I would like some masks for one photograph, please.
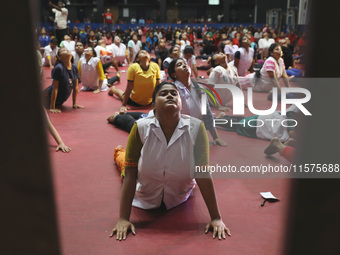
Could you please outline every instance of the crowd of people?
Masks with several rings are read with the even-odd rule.
[[[61,41],[52,34],[48,34],[44,28],[38,29],[40,47],[38,51],[42,53],[42,64],[51,68],[53,82],[45,91],[45,107],[52,113],[61,113],[60,107],[73,94],[73,108],[83,109],[77,102],[78,91],[92,91],[96,94],[104,91],[122,102],[120,108],[106,120],[129,133],[126,151],[120,146],[115,151],[115,160],[118,166],[125,167],[122,173],[124,180],[121,198],[120,218],[111,235],[117,234],[117,240],[126,239],[128,229],[135,233],[134,225],[129,221],[131,209],[131,205],[145,209],[164,207],[169,209],[187,200],[190,196],[195,183],[198,184],[209,211],[211,219],[205,230],[213,229],[213,237],[224,238],[231,233],[223,222],[218,208],[210,175],[191,177],[190,173],[194,165],[209,165],[209,143],[206,129],[210,132],[214,145],[227,146],[227,142],[221,139],[214,124],[214,119],[211,108],[217,106],[208,101],[205,106],[206,114],[202,113],[202,98],[206,88],[214,89],[215,84],[227,84],[236,86],[240,89],[252,87],[254,91],[269,93],[274,87],[279,93],[282,85],[289,87],[292,77],[303,76],[303,57],[306,44],[306,33],[297,36],[292,30],[288,34],[271,28],[267,25],[257,29],[252,26],[226,27],[216,29],[207,25],[203,27],[154,27],[143,26],[123,31],[117,25],[113,30],[109,22],[104,28],[93,30],[88,26],[85,31],[76,27],[67,30]],[[288,135],[292,130],[285,130],[286,135],[276,139],[279,134],[272,130],[269,135],[259,135],[258,131],[250,128],[235,132],[249,137],[272,140],[265,153],[269,155],[283,150],[281,142],[288,142],[291,146],[293,138]],[[232,95],[228,89],[215,88],[221,98],[217,110],[229,112]],[[126,91],[115,88],[114,83],[120,81],[121,66],[127,66]],[[142,112],[129,112],[129,106],[150,108],[148,113]],[[206,70],[209,77],[207,81],[200,79],[197,70]],[[107,70],[114,67],[117,76],[108,77]],[[197,59],[203,59],[206,65],[197,65]],[[161,168],[168,161],[169,170]],[[218,117],[227,118],[224,112]]]

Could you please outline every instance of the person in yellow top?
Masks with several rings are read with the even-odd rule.
[[[105,77],[101,61],[97,56],[96,58],[96,53],[92,47],[88,47],[85,51],[85,57],[80,59],[78,65],[78,69],[82,86],[81,91],[86,91],[93,90],[93,93],[99,93],[102,91],[106,91],[109,89],[107,85],[107,81]]]
[[[150,61],[150,57],[149,53],[145,50],[140,50],[136,56],[135,63],[131,65],[128,69],[127,73],[127,77],[128,83],[125,92],[114,87],[115,86],[111,87],[108,93],[110,95],[115,95],[123,101],[120,109],[120,113],[123,114],[128,110],[127,104],[134,106],[141,106],[150,105],[152,101],[152,94],[155,87],[159,84],[160,78],[160,71],[159,66],[155,63]]]

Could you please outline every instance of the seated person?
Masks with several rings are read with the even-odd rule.
[[[103,69],[100,59],[97,57],[96,52],[92,47],[88,47],[85,51],[85,57],[80,60],[78,65],[78,69],[83,88],[82,86],[81,91],[86,91],[93,90],[93,93],[99,93],[102,91],[106,91],[110,88],[108,88]]]
[[[220,84],[234,85],[240,88],[238,77],[237,70],[234,66],[227,63],[227,57],[224,53],[213,54],[213,56],[211,59],[211,65],[214,67],[209,76],[208,84],[213,87],[217,84],[222,85]],[[219,110],[229,111],[228,103],[232,100],[232,95],[229,89],[223,88],[215,88],[222,101],[222,105],[219,105]]]
[[[165,70],[167,70],[172,60],[180,57],[180,47],[176,45],[172,47],[171,47],[169,51],[170,56],[166,58],[163,62],[163,66]]]
[[[160,70],[157,64],[153,62],[150,62],[150,56],[148,52],[142,49],[136,56],[136,63],[132,64],[128,69],[127,73],[127,77],[128,83],[125,92],[121,90],[117,89],[113,86],[109,90],[108,94],[117,96],[119,99],[123,101],[120,109],[120,113],[125,113],[128,109],[127,104],[134,106],[143,106],[150,105],[152,100],[152,94],[155,87],[159,84],[160,78]]]
[[[157,44],[157,41],[158,43],[156,36],[155,38],[152,32],[149,32],[149,36],[147,37],[146,42],[145,50],[150,54],[153,49],[154,51]]]
[[[196,183],[199,187],[210,214],[211,221],[205,226],[205,234],[212,228],[214,239],[217,235],[219,239],[225,238],[230,232],[223,222],[219,212],[210,173],[194,173],[195,166],[209,165],[209,144],[204,126],[200,120],[181,114],[181,98],[178,90],[173,83],[165,82],[158,85],[153,93],[152,100],[154,108],[154,116],[141,119],[136,122],[129,136],[125,159],[125,173],[120,202],[120,214],[119,219],[110,236],[117,234],[117,240],[125,240],[129,230],[135,235],[135,227],[130,221],[131,206],[143,209],[156,209],[162,206],[168,209],[175,207],[186,201],[191,195]],[[122,161],[116,163],[122,166]],[[123,157],[116,156],[116,160]],[[159,167],[166,165],[166,169]],[[189,173],[195,174],[192,178]],[[121,149],[119,153],[125,153]]]
[[[67,100],[73,91],[73,108],[80,109],[84,107],[77,104],[77,98],[79,77],[79,73],[77,67],[71,63],[72,56],[71,52],[64,48],[60,48],[57,53],[57,61],[55,66],[52,71],[52,77],[53,81],[52,85],[45,89],[43,93],[45,100],[46,105],[45,106],[50,108],[50,112],[55,113],[61,113],[61,111],[58,107],[64,104]]]
[[[129,55],[125,45],[123,44],[118,36],[115,36],[114,39],[114,43],[106,48],[113,52],[113,65],[118,73],[119,69],[118,66],[122,66],[126,60],[129,65],[130,63],[130,61],[128,55]]]
[[[69,35],[65,35],[64,38],[65,39],[61,42],[59,46],[62,47],[66,48],[67,49],[73,54],[75,51],[75,44],[76,44],[74,40],[71,40],[71,37]]]
[[[98,45],[94,48],[95,53],[96,51],[96,56],[100,58],[101,62],[103,67],[104,73],[107,73],[107,69],[113,64],[113,54],[111,50],[110,52],[110,47],[108,47],[103,39],[101,39],[98,41]]]
[[[207,33],[204,40],[203,41],[203,45],[202,43],[203,49],[200,50],[200,56],[197,56],[197,59],[201,58],[206,59],[210,56],[215,52],[214,40],[212,39],[210,34],[208,33]]]
[[[73,54],[72,52],[73,58],[73,63],[77,68],[78,66],[78,64],[81,58],[85,57],[84,48],[83,44],[81,43],[83,42],[78,41],[76,44],[75,48],[75,52]]]
[[[198,73],[196,65],[196,58],[194,54],[194,49],[193,47],[189,45],[190,46],[186,46],[183,52],[184,58],[187,62],[191,69],[196,79],[198,78]]]
[[[58,42],[56,38],[52,38],[50,41],[49,45],[45,46],[44,49],[44,55],[42,60],[42,64],[45,66],[50,66],[51,69],[54,68],[57,58],[57,53],[59,49],[58,44]]]
[[[164,39],[160,39],[157,47],[155,52],[156,58],[156,62],[158,63],[160,70],[164,70],[163,61],[167,58],[169,54],[169,50],[165,47],[165,41]]]
[[[133,33],[131,40],[128,43],[129,55],[130,59],[130,63],[133,63],[137,54],[142,48],[142,44],[140,40],[138,40],[138,36],[137,33]]]

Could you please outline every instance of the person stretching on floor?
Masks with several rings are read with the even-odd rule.
[[[127,73],[127,77],[128,83],[125,92],[112,86],[107,94],[116,96],[123,101],[120,110],[121,114],[125,113],[129,109],[127,106],[128,104],[134,106],[143,106],[150,105],[152,101],[152,94],[155,87],[159,84],[160,78],[160,71],[159,66],[155,63],[150,61],[150,56],[148,52],[144,50],[140,50],[136,57],[136,63],[132,64],[128,69]]]
[[[88,47],[85,51],[85,58],[80,59],[78,66],[78,70],[81,78],[82,86],[81,91],[87,91],[92,90],[96,94],[102,91],[106,91],[109,89],[107,85],[107,81],[105,77],[102,64],[100,58],[97,57],[96,52],[92,47]]]
[[[214,121],[212,113],[209,106],[209,102],[207,99],[206,106],[207,114],[203,115],[201,111],[201,97],[203,92],[195,81],[190,78],[191,74],[191,70],[187,63],[184,59],[180,58],[179,59],[175,59],[169,64],[168,72],[170,76],[174,81],[179,90],[182,101],[182,113],[198,118],[203,120],[206,128],[210,133],[214,140],[214,144],[222,146],[227,146],[227,143],[220,138],[219,137],[216,129],[214,126]]]
[[[84,108],[83,106],[76,103],[77,99],[78,87],[79,73],[77,67],[71,63],[72,55],[70,51],[65,48],[60,48],[57,53],[57,61],[55,66],[52,72],[52,77],[53,81],[52,85],[45,89],[43,93],[50,108],[50,112],[55,113],[61,113],[61,110],[57,108],[57,107],[62,105],[69,97],[73,90],[73,108],[80,109]]]
[[[142,119],[136,122],[129,136],[125,159],[125,175],[122,188],[120,202],[120,214],[119,219],[112,231],[110,237],[116,235],[116,239],[120,241],[126,239],[129,229],[135,235],[135,226],[130,222],[131,206],[146,209],[167,208],[167,210],[177,206],[186,201],[192,193],[196,183],[197,183],[209,212],[211,220],[205,227],[205,233],[208,233],[209,229],[213,229],[213,238],[226,239],[226,232],[230,237],[230,232],[223,222],[220,214],[210,173],[194,173],[195,166],[204,166],[209,164],[209,143],[203,123],[195,118],[181,114],[181,98],[176,85],[165,81],[155,88],[152,98],[155,116]],[[194,178],[190,176],[190,172],[194,174]],[[166,168],[162,167],[167,164]]]
[[[290,162],[293,162],[294,160],[295,148],[292,146],[290,146],[295,144],[295,140],[291,138],[286,142],[283,145],[281,142],[279,138],[277,137],[274,138],[272,138],[270,143],[267,147],[264,152],[266,155],[270,155],[274,154],[278,152],[286,159]]]

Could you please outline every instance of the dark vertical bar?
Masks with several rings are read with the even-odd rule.
[[[165,23],[166,21],[166,0],[160,0],[160,21],[161,23]]]
[[[3,25],[2,32],[7,36],[1,48],[2,57],[5,62],[2,66],[0,102],[1,114],[1,123],[0,128],[1,138],[1,147],[0,160],[1,164],[0,177],[0,240],[1,254],[15,254],[56,255],[60,253],[55,206],[49,156],[47,147],[46,130],[44,126],[41,95],[36,54],[36,44],[34,30],[38,20],[32,18],[39,19],[39,8],[38,1],[21,0],[23,1],[7,1],[0,10],[0,20]],[[21,18],[12,19],[8,18],[9,12]],[[14,51],[9,49],[20,49]]]
[[[289,255],[302,254],[340,254],[340,202],[340,179],[300,179],[294,180],[291,195],[292,205],[290,210],[288,230],[286,236],[285,254]],[[308,87],[313,98],[306,107],[311,110],[313,116],[304,119],[303,128],[300,133],[301,147],[298,151],[299,155],[298,163],[318,163],[339,164],[339,132],[340,128],[339,115],[339,103],[340,86],[329,86],[326,81],[313,87]],[[340,26],[340,21],[338,11],[340,7],[340,3],[329,0],[322,1],[314,0],[312,4],[311,20],[308,31],[308,54],[305,61],[307,65],[306,77],[339,77],[339,65],[340,53],[337,49],[337,43],[331,43],[327,51],[319,51],[323,40],[319,33],[321,31],[333,38],[334,42],[339,42],[339,34],[334,32],[333,28]]]
[[[224,11],[224,15],[223,20],[224,18],[224,23],[229,23],[230,21],[230,0],[223,0],[224,4],[224,8],[223,6]]]
[[[97,0],[97,16],[96,18],[98,23],[102,23],[103,21],[103,19],[102,14],[107,11],[104,11],[104,0]]]

